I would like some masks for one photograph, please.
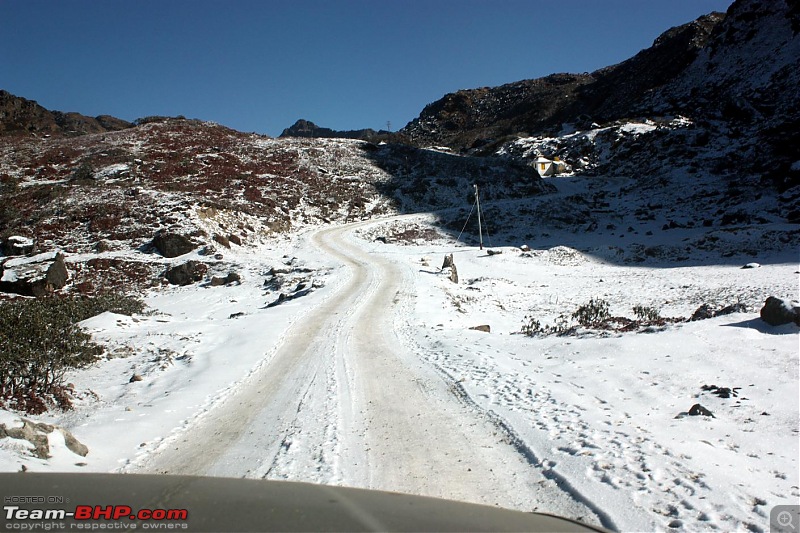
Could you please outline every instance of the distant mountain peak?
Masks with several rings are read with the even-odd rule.
[[[319,138],[346,138],[368,140],[376,140],[382,136],[388,136],[390,132],[383,130],[377,131],[369,128],[365,129],[340,131],[318,126],[314,122],[304,119],[299,119],[290,127],[283,130],[280,137],[296,137]]]

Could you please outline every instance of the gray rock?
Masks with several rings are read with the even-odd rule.
[[[712,412],[707,409],[699,404],[694,404],[687,413],[691,416],[707,416],[715,418]]]
[[[277,298],[277,299],[272,302],[267,304],[266,308],[274,307],[288,301],[303,297],[309,294],[314,290],[315,286],[313,285],[310,287],[298,290],[290,294],[280,293]]]
[[[277,299],[272,302],[268,303],[266,307],[269,308],[274,307],[281,304],[287,300],[287,298],[286,294],[282,293],[280,293],[277,298]]]
[[[195,260],[191,260],[184,263],[168,268],[164,275],[168,282],[174,285],[179,285],[184,286],[202,280],[206,273],[208,268],[204,263]]]
[[[0,250],[4,255],[13,256],[30,254],[35,250],[35,241],[31,238],[20,236],[11,236],[1,242],[0,243]]]
[[[447,268],[451,268],[454,265],[453,254],[447,254],[449,255],[445,255],[441,270],[443,270]]]
[[[68,272],[63,254],[58,253],[51,260],[49,254],[43,254],[48,258],[8,268],[8,264],[4,265],[4,271],[0,283],[0,291],[10,293],[38,297],[46,295],[64,287],[69,278]]]
[[[46,459],[50,457],[49,441],[47,435],[56,430],[60,431],[63,435],[66,447],[75,454],[85,457],[89,453],[89,449],[76,438],[67,430],[58,426],[41,423],[37,423],[27,419],[22,419],[23,426],[19,428],[7,428],[0,423],[0,438],[10,437],[11,438],[25,440],[31,443],[34,447],[34,455],[41,459]]]
[[[483,332],[490,333],[491,331],[490,325],[480,325],[469,328],[469,329]]]
[[[210,286],[220,286],[227,285],[233,283],[241,283],[241,279],[238,273],[234,272],[230,272],[226,277],[218,276],[213,276],[210,281]]]
[[[63,428],[58,428],[64,437],[66,447],[71,451],[77,455],[84,457],[89,454],[89,450],[87,446],[76,439],[70,432]]]
[[[747,306],[742,303],[736,303],[724,307],[714,313],[714,316],[722,316],[735,313],[744,313],[748,312]]]
[[[152,239],[152,244],[161,255],[168,258],[177,257],[188,253],[194,250],[197,245],[190,239],[183,235],[162,230],[159,230]]]
[[[691,316],[690,321],[695,321],[709,319],[714,317],[714,310],[710,305],[706,304],[702,304]]]
[[[230,242],[227,236],[216,234],[213,237],[214,241],[215,241],[226,248],[230,248]]]
[[[8,437],[28,441],[34,446],[34,455],[41,459],[46,459],[50,457],[49,452],[49,442],[46,434],[53,432],[54,427],[46,424],[35,423],[26,419],[22,419],[24,425],[19,428],[7,428],[5,431]]]
[[[69,276],[66,266],[64,255],[61,253],[57,253],[54,261],[47,269],[45,277],[45,285],[50,287],[53,289],[58,289],[63,288],[68,280]]]
[[[770,296],[766,300],[764,305],[760,312],[761,319],[773,326],[778,326],[793,323],[800,326],[800,306],[795,302]]]
[[[453,283],[458,284],[458,275],[456,266],[453,258],[453,254],[449,254],[445,256],[443,264],[440,270],[450,269],[449,278]]]

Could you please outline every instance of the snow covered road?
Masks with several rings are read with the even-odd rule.
[[[227,267],[241,273],[242,284],[161,287],[145,297],[152,314],[130,316],[104,313],[81,323],[108,351],[103,361],[67,376],[76,391],[76,409],[39,418],[69,430],[91,450],[85,458],[70,452],[57,431],[49,435],[51,458],[37,459],[16,439],[3,439],[0,464],[5,471],[148,472],[277,479],[397,491],[562,515],[622,531],[680,530],[765,530],[771,507],[798,501],[798,361],[796,325],[770,327],[758,317],[758,307],[769,294],[796,295],[798,266],[788,255],[761,256],[761,268],[744,269],[738,264],[619,265],[591,252],[559,245],[525,251],[509,246],[493,257],[438,231],[436,215],[416,215],[299,231],[291,236],[226,251]],[[702,302],[717,308],[740,300],[750,311],[626,333],[584,330],[565,335],[520,335],[527,314],[552,325],[592,298],[606,299],[614,315],[629,316],[633,305],[648,305],[667,316],[690,316]],[[454,284],[436,266],[452,252],[462,282]],[[695,402],[712,411],[714,416],[686,416]],[[14,413],[0,411],[0,424],[22,425]],[[572,234],[554,235],[552,243],[569,242]],[[491,334],[470,329],[490,324]],[[732,392],[717,396],[713,388]]]
[[[394,329],[395,309],[411,296],[411,265],[367,252],[349,234],[356,228],[373,222],[319,230],[311,239],[315,247],[344,264],[350,279],[324,301],[292,325],[272,359],[231,394],[158,451],[140,461],[138,470],[147,472],[287,479],[398,491],[529,510],[540,508],[597,521],[589,510],[542,475],[506,438],[505,434],[480,411],[458,400],[448,383],[404,346]]]

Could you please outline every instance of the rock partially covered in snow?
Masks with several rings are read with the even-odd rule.
[[[59,253],[49,253],[31,258],[25,258],[21,260],[11,260],[5,263],[0,281],[0,291],[9,293],[39,297],[64,287],[69,278],[63,254]]]
[[[742,303],[738,302],[719,309],[714,309],[710,304],[702,304],[691,316],[690,321],[694,321],[703,320],[735,313],[744,313],[748,312],[747,306]]]
[[[800,305],[796,302],[782,299],[771,296],[767,298],[764,306],[760,312],[760,316],[764,321],[773,326],[777,326],[793,323],[800,326]]]
[[[85,457],[89,452],[88,447],[80,442],[67,430],[58,426],[47,424],[34,422],[26,419],[21,419],[23,425],[20,427],[7,427],[3,424],[0,424],[0,439],[7,438],[26,440],[34,446],[33,454],[40,459],[48,459],[50,456],[50,447],[48,435],[57,429],[62,433],[66,447],[72,452],[78,455]]]
[[[441,266],[442,271],[449,269],[450,271],[449,275],[449,279],[454,283],[458,284],[458,275],[456,266],[453,258],[453,254],[449,254],[445,256],[442,267]]]
[[[191,260],[184,263],[168,268],[163,276],[173,285],[188,285],[202,280],[206,273],[208,268],[204,263],[195,260]]]
[[[703,304],[691,315],[690,321],[695,321],[709,319],[714,317],[714,311],[712,307],[708,304]]]
[[[12,256],[32,253],[35,247],[35,243],[33,239],[21,236],[11,236],[0,243],[0,250],[5,255]]]
[[[706,408],[699,404],[694,404],[687,413],[691,416],[706,416],[710,417],[715,418],[712,412]]]
[[[221,286],[230,284],[235,283],[241,283],[241,278],[239,274],[235,272],[230,272],[226,277],[218,276],[213,276],[210,281],[210,286]]]

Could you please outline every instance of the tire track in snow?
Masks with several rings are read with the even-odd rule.
[[[493,419],[451,395],[451,383],[414,352],[405,348],[395,329],[397,313],[406,310],[412,281],[409,267],[369,253],[346,236],[357,227],[382,222],[363,222],[342,227],[322,229],[313,236],[314,245],[345,265],[351,276],[342,287],[292,325],[272,357],[225,398],[187,428],[167,439],[156,452],[139,463],[143,471],[187,474],[266,477],[374,488],[488,504],[523,510],[552,509],[569,516],[600,516],[602,522],[610,522],[588,502],[580,501],[557,486],[559,480],[538,468]]]
[[[530,457],[532,453],[509,427],[481,410],[452,396],[452,380],[446,379],[399,335],[396,328],[411,307],[409,303],[413,279],[409,266],[397,263],[377,254],[369,255],[360,244],[343,240],[341,235],[331,251],[343,260],[360,262],[377,273],[380,283],[374,293],[364,300],[352,325],[351,341],[344,356],[355,369],[354,403],[364,430],[368,467],[368,487],[489,504],[530,511],[537,508],[551,509],[572,516],[594,516],[595,520],[613,528],[614,522],[595,505],[579,494],[551,468]]]
[[[265,355],[266,362],[235,386],[233,391],[193,420],[190,425],[173,433],[150,455],[136,461],[129,470],[146,472],[197,475],[218,475],[236,477],[263,477],[274,474],[281,478],[300,477],[306,481],[327,482],[342,475],[335,470],[338,454],[339,414],[337,406],[340,382],[333,358],[336,351],[337,332],[346,330],[345,323],[356,306],[362,292],[369,289],[370,280],[366,272],[351,268],[351,276],[337,291],[293,323],[272,355]],[[339,229],[328,229],[318,232],[313,238],[317,243],[328,233]],[[287,455],[288,451],[298,463],[293,464]]]

